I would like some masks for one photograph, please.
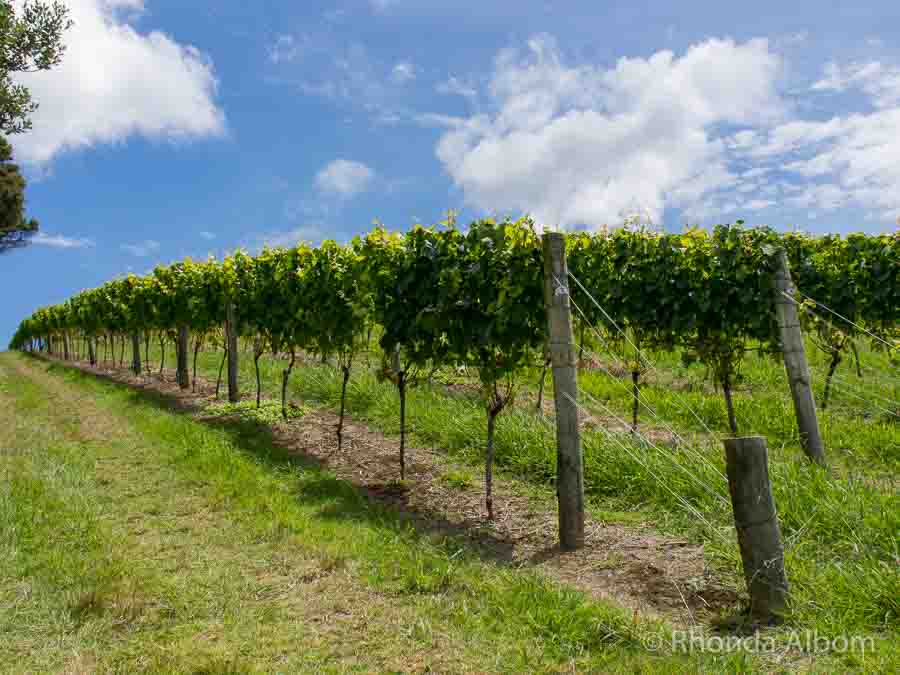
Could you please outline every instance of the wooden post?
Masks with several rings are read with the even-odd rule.
[[[817,414],[811,386],[811,382],[797,306],[793,298],[794,288],[785,251],[782,249],[777,252],[776,258],[775,299],[776,317],[781,339],[784,362],[789,382],[798,424],[801,447],[811,460],[821,465],[825,465],[825,455],[817,419]]]
[[[727,473],[736,529],[750,601],[751,618],[756,622],[768,624],[783,614],[787,606],[788,584],[784,567],[784,554],[777,514],[768,471],[768,457],[766,441],[763,437],[725,438]]]
[[[545,281],[545,300],[548,324],[548,343],[553,376],[557,432],[557,493],[559,508],[560,545],[563,550],[573,550],[584,546],[584,499],[583,464],[579,425],[576,353],[573,337],[564,234],[560,233],[544,233],[543,238]]]
[[[139,332],[134,332],[131,337],[132,341],[132,369],[135,375],[141,375],[141,362],[140,339]]]
[[[238,402],[240,397],[238,385],[238,339],[234,305],[232,301],[228,301],[226,307],[226,329],[227,349],[228,379],[228,398],[230,402],[234,403]]]
[[[190,387],[190,378],[188,364],[189,336],[188,328],[185,324],[178,327],[177,354],[177,369],[176,378],[180,388],[184,391]]]

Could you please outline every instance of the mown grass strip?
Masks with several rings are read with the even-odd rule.
[[[56,486],[48,484],[45,492],[32,491],[26,502],[43,511],[46,529],[39,534],[63,562],[71,558],[70,546],[48,535],[73,520],[98,523],[98,541],[115,540],[103,524],[114,517],[113,504],[104,503],[102,486],[89,466],[113,446],[116,457],[132,443],[131,453],[140,456],[143,468],[119,477],[137,490],[148,481],[164,492],[144,506],[159,509],[176,496],[166,491],[162,481],[169,477],[175,490],[189,490],[211,509],[224,511],[235,530],[225,535],[242,542],[262,541],[277,547],[301,547],[326,565],[344,568],[379,594],[410,609],[408,634],[415,642],[443,635],[464,654],[452,670],[540,671],[571,667],[615,671],[653,670],[667,672],[750,670],[753,662],[746,654],[714,655],[650,654],[643,646],[648,639],[668,645],[669,629],[661,624],[636,618],[619,608],[585,599],[581,594],[552,584],[537,574],[507,569],[479,559],[454,539],[426,540],[391,513],[371,507],[347,484],[274,448],[254,420],[215,429],[168,410],[164,401],[54,366],[54,375],[91,398],[82,405],[93,406],[128,426],[135,433],[122,440],[103,444],[79,441],[60,445],[54,433],[29,439],[31,454],[55,459],[50,463],[78,475],[78,488],[92,508],[102,504],[100,521],[90,510],[52,510],[46,504],[66,502]],[[40,387],[4,369],[17,403],[16,415],[27,415],[38,425],[51,430],[64,425],[51,401],[44,400]],[[167,637],[184,650],[192,631],[178,630],[191,615],[193,605],[174,602],[172,616],[144,635],[134,635],[129,648],[117,653],[120,665],[136,662],[135,646]],[[11,494],[2,501],[4,522],[16,523],[4,532],[4,542],[26,561],[34,557],[20,546],[21,530],[34,520]],[[46,566],[32,569],[25,566],[5,572],[6,580],[38,578],[51,590],[60,588]],[[243,612],[234,597],[224,615],[226,623],[241,624]],[[212,574],[202,594],[211,603],[223,578]],[[174,583],[180,571],[150,566],[164,583]],[[4,468],[25,480],[36,472],[14,462]],[[50,591],[38,605],[58,612],[59,600]],[[83,550],[90,561],[105,556],[104,545]],[[219,665],[244,654],[219,652]],[[357,635],[339,635],[334,639],[355,641]],[[31,362],[22,371],[47,367]],[[84,457],[84,464],[71,461],[76,454]],[[68,627],[78,637],[84,629]],[[131,562],[125,549],[122,560]]]

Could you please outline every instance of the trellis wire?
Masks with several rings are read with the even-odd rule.
[[[834,310],[797,290],[797,294],[810,301],[846,322],[854,327],[858,330],[868,335],[872,338],[892,349],[897,349],[897,347],[889,343],[880,337],[871,332]],[[787,292],[783,292],[784,296],[802,308],[804,304],[799,302]],[[803,308],[809,311],[809,308]]]
[[[638,401],[651,415],[656,420],[670,433],[679,441],[680,445],[696,456],[700,461],[705,463],[726,482],[727,480],[726,476],[711,462],[693,447],[692,445],[661,417],[657,414],[653,408],[638,396]],[[602,370],[631,396],[633,396],[633,392],[629,389],[627,385],[617,378],[607,369],[601,366]],[[615,416],[623,425],[630,428],[630,425],[626,421],[619,417]],[[582,390],[582,394],[595,401],[597,400],[587,392]],[[585,350],[590,354],[594,356],[600,356],[589,350]],[[633,432],[643,437],[640,431],[636,430]]]
[[[677,439],[692,451],[696,453],[686,439],[682,436],[670,425],[647,403],[642,394],[638,393],[637,399],[640,405],[650,413],[652,417],[656,420]],[[602,365],[598,354],[589,349],[585,348],[586,352],[598,359],[599,367],[612,380],[632,397],[634,393],[629,387]],[[584,313],[574,300],[570,298],[570,300],[595,335],[602,340],[602,336],[588,320]],[[695,414],[695,415],[713,439],[720,440],[714,432]],[[709,464],[723,479],[727,480],[724,475],[717,468]],[[610,350],[609,354],[617,361],[618,357]],[[696,454],[704,461],[709,461],[698,453]]]
[[[678,494],[671,488],[654,472],[624,443],[608,430],[601,425],[598,425],[609,438],[616,443],[641,466],[668,492],[690,513],[696,517],[729,546],[733,543],[723,536],[721,532],[706,519],[699,510]],[[565,396],[583,411],[590,419],[595,419],[593,413],[580,403],[576,401],[566,392]]]
[[[667,452],[651,441],[648,437],[637,431],[637,436],[648,446],[653,448],[668,459],[678,468],[691,478],[711,495],[721,501],[727,506],[728,504],[727,500],[710,485],[691,472],[674,458],[673,453]],[[627,423],[607,406],[594,397],[584,392],[580,392],[597,405],[603,408],[613,419],[627,427]],[[716,469],[717,468],[700,455],[700,458],[706,461],[712,469],[722,477],[727,484],[727,479]],[[601,426],[605,432],[612,433],[607,429]],[[596,419],[592,414],[592,418]]]
[[[600,311],[604,314],[635,350],[638,355],[648,366],[647,372],[658,373],[658,369],[634,344],[627,335],[609,315],[606,311],[593,296],[570,271],[569,274],[576,283]],[[685,402],[684,407],[680,409],[689,411],[708,433],[715,438],[719,438],[689,404]],[[571,301],[583,318],[587,321],[585,314],[570,296]],[[592,325],[592,332],[599,337],[608,349],[608,344],[596,330]],[[682,397],[673,391],[676,400],[682,401]],[[610,349],[610,352],[616,360],[617,358]]]

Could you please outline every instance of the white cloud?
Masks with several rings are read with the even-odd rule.
[[[692,203],[735,179],[726,162],[726,142],[713,131],[719,126],[765,126],[776,122],[785,111],[775,88],[781,61],[764,39],[738,43],[728,40],[709,40],[693,46],[681,57],[663,50],[647,58],[621,59],[613,69],[566,65],[552,39],[542,36],[530,40],[527,57],[514,50],[503,50],[497,57],[489,91],[493,106],[491,113],[474,115],[442,135],[436,153],[455,183],[462,188],[468,203],[486,210],[514,209],[529,212],[544,224],[599,224],[619,221],[622,213],[639,206],[658,221],[667,203]]]
[[[324,99],[339,106],[362,112],[379,124],[394,124],[410,117],[411,84],[419,78],[422,70],[413,63],[407,60],[386,62],[375,55],[361,42],[347,41],[346,37],[329,30],[312,30],[291,35],[281,35],[270,52],[271,73],[266,76],[267,82],[297,87],[304,95]]]
[[[756,167],[743,172],[741,175],[742,178],[747,179],[757,178],[762,176],[769,172],[771,169],[764,167]]]
[[[496,58],[482,111],[464,118],[420,114],[414,118],[417,123],[444,128],[435,152],[469,205],[488,212],[509,211],[527,212],[545,224],[596,226],[621,222],[623,215],[640,208],[658,223],[667,208],[680,208],[684,218],[701,222],[777,209],[784,215],[852,208],[891,225],[900,217],[900,66],[876,61],[826,65],[822,76],[806,86],[814,105],[794,109],[780,91],[781,57],[766,40],[734,41],[711,39],[691,46],[683,55],[661,50],[648,58],[622,58],[612,67],[566,64],[553,39],[541,35],[529,41],[527,53],[503,49]],[[854,111],[818,118],[802,118],[800,110],[827,111],[830,94],[845,93],[842,103]],[[437,88],[443,93],[459,93],[475,100],[481,94],[452,79]]]
[[[160,250],[160,243],[153,240],[144,240],[144,241],[132,244],[125,244],[121,245],[121,249],[137,257],[146,257],[156,253]]]
[[[298,52],[304,58],[292,57],[298,63],[287,69],[282,67],[281,71],[289,73],[289,82],[296,83],[304,94],[328,99],[335,102],[360,106],[371,113],[394,109],[394,93],[401,90],[400,83],[394,80],[392,68],[375,61],[364,46],[358,43],[346,45],[327,35],[312,34],[299,36],[295,40]]]
[[[66,0],[76,25],[64,36],[67,49],[61,64],[50,71],[17,75],[16,80],[29,87],[40,108],[33,117],[33,131],[18,138],[16,144],[17,155],[24,161],[38,163],[47,162],[60,152],[120,141],[135,134],[153,138],[179,139],[222,135],[225,130],[225,116],[214,100],[217,84],[210,61],[195,47],[180,44],[161,32],[139,33],[131,24],[135,13],[143,11],[143,0]]]
[[[843,92],[858,90],[864,96],[855,103],[867,105],[868,111],[835,116],[824,120],[793,120],[777,126],[760,136],[758,143],[747,151],[748,156],[769,171],[769,175],[779,175],[769,183],[786,194],[785,204],[797,208],[827,211],[850,207],[866,210],[872,219],[894,222],[900,215],[900,68],[875,62],[842,66],[832,63],[825,65],[823,77],[811,85],[811,92]]]
[[[198,234],[204,239],[210,241],[216,239],[216,234],[212,232],[208,231],[202,231]]]
[[[744,209],[753,211],[765,209],[772,206],[776,203],[772,200],[754,199],[748,201],[742,205],[743,210]]]
[[[746,129],[738,132],[728,139],[726,139],[726,143],[732,148],[739,149],[743,149],[751,147],[757,142],[758,137],[756,132],[752,130]]]
[[[476,88],[471,84],[466,82],[455,76],[451,76],[445,81],[438,84],[435,89],[438,93],[446,95],[454,95],[461,96],[467,99],[472,100],[476,99],[478,95]]]
[[[416,67],[411,62],[400,62],[395,64],[391,73],[391,78],[395,83],[404,84],[416,78]]]
[[[39,230],[34,236],[29,239],[32,244],[64,249],[85,248],[90,248],[96,245],[92,240],[85,238],[72,238],[61,235],[51,235]]]
[[[467,122],[466,118],[445,115],[434,113],[424,113],[412,116],[412,121],[424,127],[435,127],[451,129],[457,129],[465,126]]]
[[[343,197],[351,197],[366,190],[375,176],[375,172],[363,163],[342,159],[338,159],[331,162],[317,173],[315,181],[316,186],[320,191]]]
[[[243,247],[256,254],[264,248],[294,247],[303,242],[313,245],[319,245],[327,236],[328,228],[322,225],[308,224],[285,230],[279,230],[253,233],[243,241]]]
[[[260,236],[265,245],[271,247],[286,247],[295,246],[300,243],[304,242],[316,245],[320,243],[322,239],[322,234],[319,228],[315,226],[304,226],[285,231],[268,233]]]
[[[859,89],[870,97],[874,106],[878,108],[885,108],[897,105],[900,101],[900,67],[886,66],[876,60],[868,63],[854,63],[842,66],[832,62],[826,65],[823,78],[811,85],[813,91],[824,91],[843,92],[849,89]]]

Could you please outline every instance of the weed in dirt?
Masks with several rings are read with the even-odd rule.
[[[280,404],[272,401],[262,402],[258,409],[254,401],[248,400],[243,400],[235,403],[225,402],[212,402],[204,406],[202,414],[211,417],[238,417],[263,424],[275,424],[280,422],[284,419]],[[287,408],[287,419],[298,419],[306,415],[306,410],[300,406],[292,405]]]
[[[474,483],[474,478],[470,472],[459,470],[450,470],[440,476],[440,480],[450,487],[459,490],[466,490],[471,488]]]

